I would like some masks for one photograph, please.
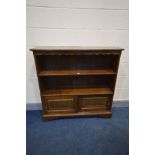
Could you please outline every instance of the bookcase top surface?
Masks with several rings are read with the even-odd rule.
[[[39,46],[37,47],[31,48],[30,51],[35,51],[35,52],[39,51],[37,52],[42,51],[47,51],[45,52],[50,51],[92,51],[90,50],[97,51],[111,51],[115,52],[116,51],[121,51],[125,49],[118,47],[112,47],[108,46],[110,47],[98,46]]]

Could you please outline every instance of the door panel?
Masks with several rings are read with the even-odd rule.
[[[45,101],[44,104],[45,102],[46,112],[48,113],[55,112],[53,113],[57,112],[59,113],[62,112],[75,112],[77,110],[77,106],[76,102],[75,97],[69,96],[63,96],[59,97],[45,97]]]
[[[105,111],[110,109],[111,100],[110,96],[80,96],[78,100],[79,100],[79,104],[81,112],[82,111],[86,111],[101,110],[105,110]]]

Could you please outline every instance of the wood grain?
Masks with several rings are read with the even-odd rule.
[[[113,94],[112,90],[111,90],[108,88],[97,88],[93,89],[95,88],[90,89],[92,88],[88,88],[86,89],[57,89],[53,90],[55,89],[51,90],[53,89],[49,90],[46,90],[42,91],[42,96],[55,96],[70,95],[90,95],[97,94],[95,95],[102,94],[100,95],[107,94]]]
[[[45,114],[43,114],[43,120],[46,121],[50,119],[53,119],[67,117],[74,117],[89,116],[97,116],[106,118],[110,118],[112,116],[112,112],[110,111],[91,111],[89,112],[84,112],[72,113],[74,112],[70,113],[59,113],[61,114],[57,113]]]
[[[50,47],[42,47],[40,48],[35,48],[31,49],[34,55],[40,91],[42,101],[43,111],[43,119],[45,120],[57,118],[62,117],[90,116],[112,117],[111,109],[115,88],[116,79],[118,71],[119,62],[121,53],[123,49],[122,48],[106,47],[92,47],[94,48],[86,47]],[[78,55],[80,52],[80,56]]]
[[[65,76],[81,75],[115,75],[116,73],[112,70],[53,70],[51,71],[43,71],[39,72],[39,74],[37,75],[42,76],[63,76],[67,75]]]

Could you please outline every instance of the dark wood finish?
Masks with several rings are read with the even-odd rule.
[[[104,95],[100,96],[95,95],[97,96],[92,96],[88,95],[90,96],[81,96],[79,97],[80,111],[93,111],[94,109],[96,110],[100,110],[105,111],[107,110],[108,112],[109,108],[108,106],[110,103],[110,97],[112,96],[102,96]]]
[[[39,47],[31,49],[34,55],[39,86],[43,109],[43,119],[46,120],[64,117],[92,116],[97,116],[104,117],[108,118],[112,116],[111,110],[115,87],[121,53],[123,49],[115,47],[64,47],[56,47]]]
[[[41,76],[66,76],[81,75],[115,75],[116,73],[112,70],[53,70],[51,71],[40,71],[38,75]]]
[[[80,112],[72,113],[55,113],[47,114],[43,114],[43,116],[42,116],[44,121],[46,121],[50,119],[54,119],[66,117],[74,117],[89,116],[97,116],[107,118],[111,118],[112,116],[112,112],[110,111],[96,111],[82,112],[78,111]]]
[[[42,91],[41,95],[44,96],[54,96],[69,95],[91,95],[95,94],[97,95],[102,94],[100,95],[105,94],[113,94],[112,90],[108,88],[84,88],[82,89],[54,89],[46,90]]]
[[[60,112],[58,113],[65,112],[76,112],[77,110],[76,98],[76,97],[71,96],[51,97],[52,96],[48,97],[46,96],[45,98],[44,96],[44,100],[47,114],[48,113],[56,113]]]

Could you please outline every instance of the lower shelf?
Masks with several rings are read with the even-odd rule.
[[[99,94],[97,95],[109,94],[113,94],[112,90],[109,88],[85,88],[81,89],[60,89],[46,90],[42,91],[42,96],[52,96],[67,95],[90,95],[94,94],[92,95]]]
[[[65,113],[61,114],[63,113],[59,114],[45,114],[44,113],[43,118],[46,122],[46,120],[59,118],[66,117],[73,117],[88,116],[97,116],[101,117],[108,118],[112,117],[112,112],[108,111],[98,111],[92,112],[93,111],[89,112],[85,112],[71,113]]]

